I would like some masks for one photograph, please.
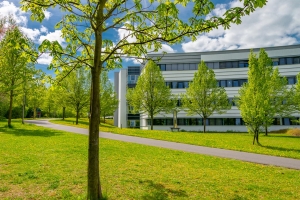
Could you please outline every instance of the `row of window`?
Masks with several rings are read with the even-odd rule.
[[[242,118],[210,118],[206,119],[206,125],[226,126],[227,125],[245,125],[245,123]],[[178,118],[177,121],[177,125],[180,126],[182,125],[187,126],[192,125],[190,126],[203,125],[203,119],[201,118]],[[281,121],[282,125],[300,125],[298,121],[296,121],[300,119],[298,118],[274,118],[273,125],[280,125],[280,121]],[[167,118],[157,118],[153,120],[153,125],[173,125],[173,119]],[[147,118],[147,124],[151,126],[151,120]]]
[[[248,60],[240,60],[239,61],[235,61],[215,62],[205,62],[208,67],[208,68],[215,69],[236,68],[243,68],[248,67]],[[160,68],[161,71],[170,71],[189,70],[197,70],[198,68],[198,63],[188,63],[186,64],[158,64]],[[299,64],[300,62],[300,57],[283,57],[281,58],[273,58],[272,61],[273,62],[273,66],[284,65]]]
[[[245,82],[246,84],[248,80],[246,79],[240,79],[236,80],[219,80],[217,81],[217,85],[220,87],[241,87]],[[189,86],[189,81],[174,81],[170,82],[166,82],[165,85],[172,89],[179,89],[188,88]],[[297,83],[297,79],[296,76],[292,76],[294,77],[287,77],[288,84],[291,85],[295,84]]]

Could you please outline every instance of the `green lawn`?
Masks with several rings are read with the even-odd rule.
[[[212,147],[235,150],[270,155],[294,158],[300,159],[300,137],[296,137],[283,134],[269,134],[269,136],[260,135],[260,141],[263,146],[252,145],[253,136],[247,133],[208,133],[184,132],[156,131],[158,130],[150,131],[151,130],[130,129],[124,128],[122,129],[105,124],[102,124],[100,128],[101,131],[127,135],[170,141],[196,145]],[[88,119],[82,119],[79,121],[79,125],[73,125],[74,119],[66,119],[65,121],[61,120],[53,120],[50,122],[56,123],[75,126],[84,128],[88,128]]]
[[[152,200],[183,199],[295,199],[300,199],[300,171],[249,163],[238,161],[158,148],[104,139],[100,139],[100,162],[102,187],[108,199],[137,199]],[[0,199],[84,199],[86,195],[87,155],[87,136],[46,129],[32,125],[20,125],[14,121],[14,129],[7,129],[4,122],[0,122]]]

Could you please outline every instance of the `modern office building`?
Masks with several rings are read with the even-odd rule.
[[[206,63],[208,67],[213,69],[220,87],[225,87],[230,102],[238,93],[238,91],[243,83],[247,82],[248,60],[250,49],[242,49],[240,50],[232,50],[205,52],[182,53],[156,54],[147,55],[155,60],[160,57],[158,64],[161,70],[167,85],[169,85],[173,94],[180,94],[185,92],[189,82],[193,79],[194,74],[201,59]],[[136,83],[138,75],[137,73],[133,74],[131,71],[140,67],[130,67],[127,69],[123,69],[115,74],[115,87],[120,101],[118,110],[115,115],[115,125],[126,127],[127,125],[136,126],[139,124],[142,129],[149,129],[149,121],[147,115],[139,115],[139,122],[136,115],[133,119],[128,112],[128,106],[126,103],[126,88],[131,86],[132,83]],[[287,77],[289,86],[295,84],[296,80],[296,76],[300,71],[300,45],[293,45],[289,46],[269,47],[264,48],[273,61],[273,65],[279,68],[281,76]],[[223,115],[215,114],[206,119],[207,131],[247,131],[238,109],[232,101],[232,108]],[[186,130],[192,130],[199,131],[203,130],[203,121],[200,116],[187,116],[185,111],[178,112],[178,128]],[[169,130],[173,125],[173,114],[162,113],[155,116],[154,123],[154,129],[165,130]],[[298,126],[289,118],[276,118],[273,125],[268,130],[277,130],[285,128]],[[252,50],[256,53],[259,53],[259,48]],[[294,117],[299,117],[296,113]],[[140,66],[141,70],[144,67]]]

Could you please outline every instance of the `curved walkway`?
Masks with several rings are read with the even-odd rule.
[[[100,132],[99,137],[127,142],[142,144],[150,146],[154,146],[159,147],[182,151],[195,153],[233,159],[262,164],[271,165],[289,168],[294,169],[300,169],[300,160],[296,159],[280,157],[251,153],[230,150],[214,148],[192,145],[166,141],[144,138],[123,135],[104,132]],[[49,128],[75,133],[81,134],[88,135],[88,130],[83,128],[78,128],[70,126],[60,125],[51,123],[46,120],[27,120],[26,122]]]

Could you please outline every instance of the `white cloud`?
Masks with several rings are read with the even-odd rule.
[[[51,62],[53,57],[51,56],[49,55],[51,54],[45,53],[41,55],[38,60],[37,59],[38,64],[42,64],[49,65]]]
[[[43,33],[48,33],[48,30],[45,26],[41,25],[40,32]]]
[[[43,11],[45,16],[45,19],[48,20],[52,14],[48,11],[44,10],[46,11]]]
[[[12,1],[11,3],[8,1],[4,1],[0,2],[0,17],[8,16],[10,15],[15,19],[18,24],[26,26],[28,20],[26,16],[24,15],[27,14],[20,9],[21,8],[16,7],[14,3]]]
[[[220,28],[209,33],[203,34],[198,36],[196,41],[183,43],[182,47],[185,52],[202,51],[209,51],[231,49],[240,49],[258,47],[279,46],[297,44],[300,37],[300,14],[299,9],[300,5],[300,1],[288,0],[283,1],[277,0],[268,1],[267,5],[257,10],[249,16],[242,17],[242,24],[238,25],[232,25],[228,31]],[[222,8],[226,8],[223,5],[221,6],[216,6],[217,10],[211,13],[213,15],[218,15],[222,13]],[[227,7],[241,6],[240,2],[237,0],[233,0]]]
[[[55,30],[55,32],[51,32],[46,35],[39,36],[41,37],[39,38],[38,42],[41,43],[46,39],[48,39],[50,41],[58,41],[60,45],[61,44],[65,41],[61,36],[62,35],[61,30]]]
[[[41,32],[37,29],[33,29],[22,27],[20,27],[21,31],[29,38],[34,41],[36,41],[37,37],[39,36]]]

